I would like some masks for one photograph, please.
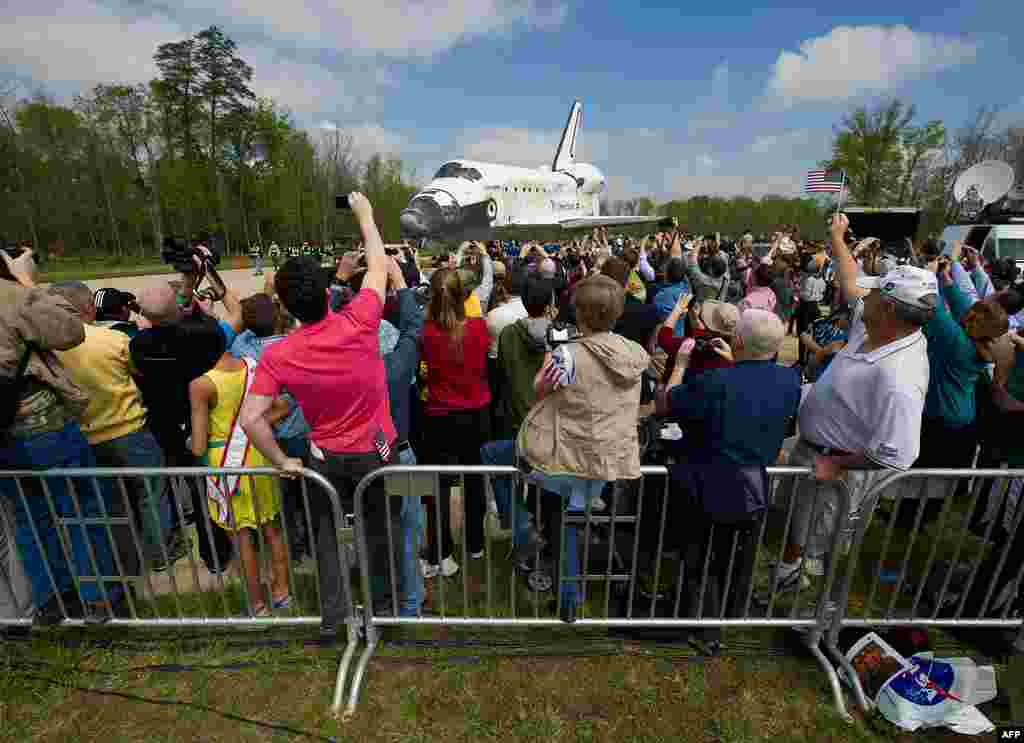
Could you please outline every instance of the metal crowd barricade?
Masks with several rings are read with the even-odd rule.
[[[321,592],[310,482],[321,509],[329,507],[337,532],[343,612],[348,634],[347,655],[354,653],[359,627],[355,616],[350,577],[351,529],[347,529],[341,501],[334,487],[319,473],[306,469],[286,487],[280,471],[272,468],[109,468],[0,471],[0,493],[35,517],[21,523],[20,544],[31,538],[59,610],[62,627],[102,622],[120,626],[157,627],[255,627],[320,624]],[[209,543],[208,564],[201,567],[192,549],[178,561],[187,561],[188,577],[182,580],[171,563],[165,534],[161,532],[158,546],[144,541],[142,522],[146,516],[160,523],[159,505],[174,508],[180,524],[187,523],[182,495],[191,492],[199,538],[214,535],[206,491],[206,477],[222,480],[234,476],[254,490],[260,480],[271,479],[280,499],[279,537],[283,543],[292,608],[272,609],[274,599],[261,571],[271,550],[260,528],[254,529],[258,577],[263,602],[271,612],[271,617],[252,617],[252,605],[261,603],[248,595],[246,567],[241,555],[237,532],[231,535],[235,569],[222,563],[215,544]],[[296,606],[298,585],[287,518],[302,521],[312,563],[316,601]],[[100,614],[71,617],[68,602],[75,600],[84,607],[82,588],[94,583],[104,605]],[[33,616],[0,616],[0,626],[32,626]],[[54,570],[69,570],[72,585],[62,587]],[[8,571],[0,570],[1,588],[15,592]],[[150,568],[154,560],[163,561],[167,575],[157,576]],[[260,522],[260,498],[253,498],[255,521]],[[227,503],[229,523],[235,523],[231,499]],[[110,601],[119,586],[124,601]],[[141,514],[142,502],[148,503],[153,513]],[[317,613],[303,613],[307,607],[317,607]],[[136,569],[126,573],[126,562]],[[233,600],[240,589],[241,601]]]
[[[1016,499],[1008,496],[1012,480],[1024,478],[1023,469],[980,469],[968,470],[924,469],[895,473],[877,482],[864,497],[859,513],[852,513],[848,523],[855,536],[845,569],[835,587],[839,606],[825,640],[825,648],[841,667],[860,707],[866,711],[871,707],[857,675],[839,648],[839,632],[845,628],[861,628],[866,632],[877,627],[904,626],[1017,630],[1014,646],[1024,652],[1024,625],[1020,616],[1011,615],[1024,579],[1024,498],[1020,498],[1020,485],[1016,485]],[[991,519],[978,518],[982,494],[992,509]],[[912,508],[913,516],[909,531],[905,529],[907,518],[897,519],[903,508]],[[968,497],[957,496],[957,485],[965,479],[970,484]],[[858,595],[866,595],[863,605],[851,605],[851,595],[856,587]],[[882,518],[883,502],[891,502],[888,518]],[[938,506],[928,517],[926,502]],[[1005,504],[1016,500],[1010,517]],[[871,553],[881,538],[878,555]],[[926,555],[923,567],[919,559]],[[926,528],[932,533],[924,538]]]
[[[779,562],[793,521],[795,501],[813,489],[793,488],[788,503],[774,506],[761,518],[738,529],[709,524],[703,553],[695,557],[672,531],[685,528],[685,500],[671,503],[673,490],[666,467],[643,466],[641,480],[614,484],[599,514],[589,499],[584,512],[565,512],[557,542],[564,545],[572,528],[582,541],[579,575],[567,575],[563,560],[560,575],[549,575],[555,607],[540,609],[544,580],[533,580],[544,562],[539,545],[534,544],[529,576],[525,580],[504,555],[498,556],[490,530],[485,529],[484,560],[470,560],[464,539],[454,540],[461,557],[459,575],[434,578],[431,610],[399,610],[400,576],[411,574],[395,561],[420,556],[423,534],[394,520],[393,500],[420,499],[426,477],[436,524],[430,539],[429,559],[442,563],[442,478],[456,478],[463,495],[462,519],[465,524],[466,478],[482,476],[487,495],[502,478],[511,478],[510,523],[517,524],[517,509],[527,508],[530,487],[521,471],[512,466],[389,466],[365,476],[354,493],[357,562],[361,582],[363,627],[366,644],[352,674],[343,720],[355,713],[370,660],[380,640],[382,627],[400,625],[519,627],[541,626],[718,630],[725,628],[787,628],[801,630],[806,647],[827,676],[837,712],[848,720],[838,676],[820,648],[821,639],[834,622],[836,561],[826,560],[825,576],[803,589],[804,567],[792,589],[779,588],[772,574],[765,588],[757,589],[758,570],[770,559]],[[571,582],[579,588],[579,615],[572,624],[562,621],[562,585]],[[332,709],[341,711],[353,655],[347,654],[339,668]],[[775,467],[768,469],[771,480],[813,478],[809,468]],[[838,524],[846,523],[850,505],[848,490],[840,483],[837,510]],[[542,499],[534,496],[532,511],[527,511],[534,527],[542,524]],[[407,539],[411,531],[413,544],[397,558],[395,539]],[[468,572],[483,573],[483,585],[470,592]],[[717,610],[704,610],[716,587],[721,595]],[[390,598],[372,590],[372,583],[390,585]],[[769,553],[767,538],[769,530],[782,537]],[[843,530],[836,528],[830,552],[834,554]],[[817,516],[819,499],[813,498],[811,519]],[[720,542],[715,540],[716,529],[727,529]],[[688,606],[696,609],[681,611],[684,589]],[[392,480],[400,486],[376,492]],[[369,533],[370,518],[375,528],[387,533]],[[502,560],[511,574],[501,577]],[[375,562],[371,560],[369,541],[374,543]],[[680,546],[679,551],[665,549],[671,542]],[[667,522],[670,508],[675,509],[672,523]],[[453,607],[447,593],[457,594]],[[663,591],[662,575],[669,579]],[[610,611],[613,598],[618,610]]]

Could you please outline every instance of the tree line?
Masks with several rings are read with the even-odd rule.
[[[98,85],[63,106],[41,93],[17,100],[12,84],[0,92],[0,235],[10,241],[27,239],[47,252],[130,258],[156,255],[165,235],[214,240],[228,253],[242,253],[251,242],[269,243],[334,242],[358,233],[351,216],[335,209],[335,195],[359,188],[373,201],[387,240],[398,239],[398,214],[416,188],[407,180],[401,160],[373,156],[363,162],[354,155],[351,138],[339,131],[310,132],[297,126],[288,111],[270,99],[256,97],[250,87],[254,70],[239,56],[235,43],[215,25],[184,40],[159,45],[154,56],[160,74],[156,79],[135,85]]]

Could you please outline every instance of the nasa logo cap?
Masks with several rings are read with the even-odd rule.
[[[877,289],[887,297],[905,304],[925,310],[932,310],[935,306],[934,298],[939,292],[937,278],[929,271],[908,265],[904,265],[891,270],[879,277],[865,276],[858,277],[856,284],[861,289]]]

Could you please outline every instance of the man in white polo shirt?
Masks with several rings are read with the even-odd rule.
[[[880,277],[858,276],[858,268],[843,238],[849,223],[844,214],[833,218],[832,233],[837,282],[847,301],[856,302],[847,346],[836,355],[831,365],[805,396],[798,418],[800,439],[789,461],[792,466],[814,466],[817,480],[800,482],[791,536],[775,576],[781,585],[794,585],[803,573],[824,574],[824,559],[836,526],[837,486],[831,483],[844,478],[856,511],[866,492],[886,469],[904,470],[910,467],[919,455],[922,413],[929,380],[928,344],[920,329],[934,314],[939,288],[934,272],[910,266],[899,266]]]

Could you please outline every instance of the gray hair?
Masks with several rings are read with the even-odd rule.
[[[49,293],[61,296],[69,302],[80,311],[87,310],[93,306],[93,292],[86,284],[80,281],[72,280],[68,280],[55,283],[49,287]]]
[[[154,325],[162,323],[169,323],[178,319],[178,310],[176,300],[176,293],[169,283],[143,289],[138,296],[138,302],[141,314]]]
[[[781,320],[775,313],[760,309],[748,309],[741,313],[736,330],[736,335],[741,338],[743,350],[748,358],[755,360],[772,358],[778,353],[786,334],[786,329]]]
[[[888,297],[883,297],[893,308],[894,315],[903,323],[916,327],[922,327],[932,320],[935,314],[937,304],[939,300],[938,295],[932,294],[924,296],[921,300],[931,306],[927,308],[919,307]]]

